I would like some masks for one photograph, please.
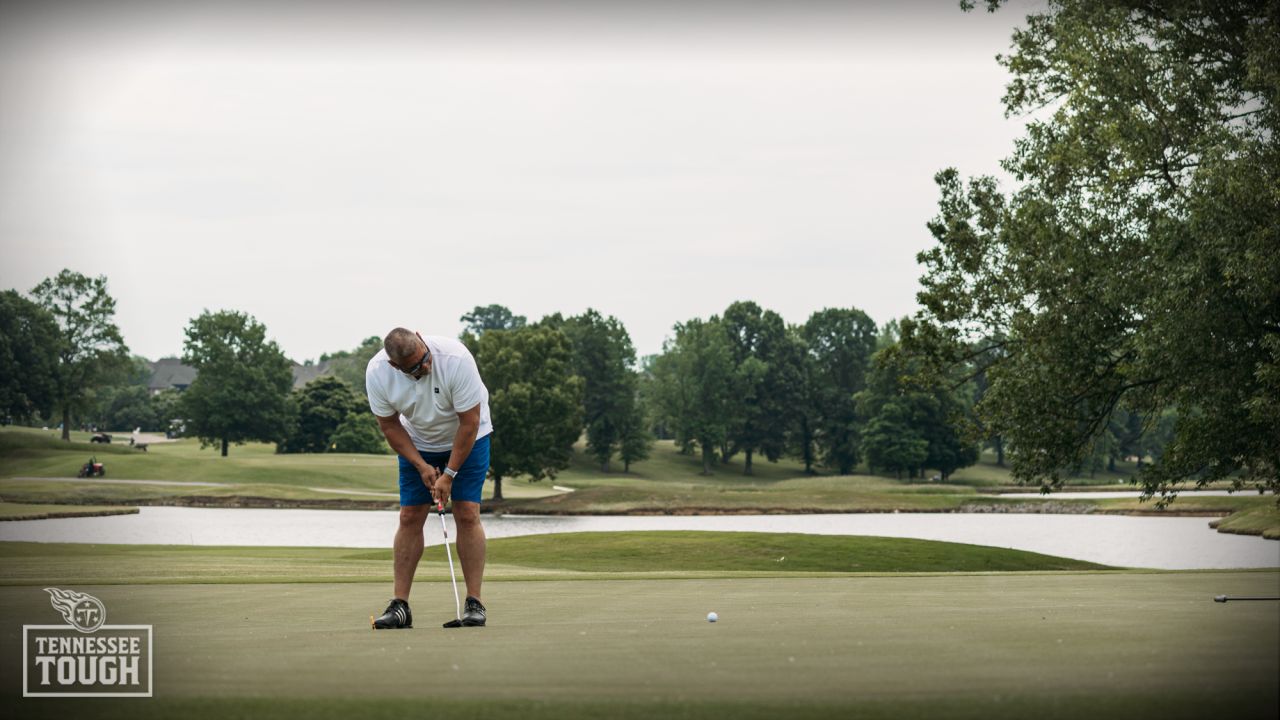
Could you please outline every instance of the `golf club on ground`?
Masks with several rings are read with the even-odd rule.
[[[1214,602],[1224,603],[1231,601],[1275,601],[1280,600],[1280,597],[1272,596],[1253,597],[1243,596],[1235,596],[1219,595],[1214,597]]]
[[[438,501],[437,504],[438,515],[441,521],[445,548],[448,559],[455,602],[455,608],[456,612],[454,620],[443,623],[442,627],[447,628],[457,628],[462,627],[461,614],[461,609],[451,551],[449,548],[449,542],[442,502]]]

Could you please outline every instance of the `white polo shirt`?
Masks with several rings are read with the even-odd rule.
[[[371,410],[378,417],[388,417],[399,412],[401,422],[417,449],[429,452],[443,452],[451,449],[459,424],[457,414],[480,405],[480,424],[475,439],[482,438],[492,432],[488,395],[472,355],[461,342],[450,337],[422,335],[432,356],[431,372],[416,380],[390,365],[386,351],[382,350],[369,361],[366,370],[366,389]]]

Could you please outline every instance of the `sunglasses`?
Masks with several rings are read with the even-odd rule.
[[[425,349],[422,357],[412,366],[406,369],[402,369],[402,371],[416,378],[423,366],[430,356],[429,349]]]

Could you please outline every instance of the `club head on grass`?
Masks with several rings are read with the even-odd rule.
[[[459,628],[463,626],[461,619],[456,619],[449,621],[442,624],[442,628]]]

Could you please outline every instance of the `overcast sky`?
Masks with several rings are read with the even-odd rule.
[[[254,315],[293,360],[313,359],[401,324],[431,334],[457,335],[460,315],[478,304],[501,303],[533,320],[555,311],[574,315],[591,306],[624,322],[640,354],[659,352],[674,323],[720,312],[734,300],[754,300],[797,324],[822,307],[860,307],[879,323],[916,310],[917,253],[932,243],[924,224],[937,212],[933,173],[952,165],[966,175],[996,174],[1023,122],[1004,118],[999,100],[1008,77],[995,60],[1031,6],[1015,3],[995,14],[960,12],[956,0],[873,5],[808,1],[773,3],[223,3],[6,3],[0,13],[0,287],[26,291],[63,268],[108,278],[121,330],[132,351],[152,359],[182,353],[183,327],[204,309],[235,309]]]

